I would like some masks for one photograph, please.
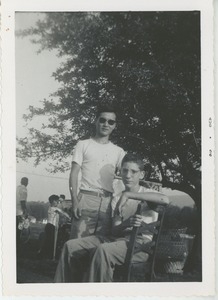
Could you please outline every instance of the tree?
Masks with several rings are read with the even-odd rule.
[[[116,106],[119,113],[119,121],[118,128],[113,136],[113,141],[128,151],[136,151],[142,153],[152,167],[147,177],[162,181],[163,185],[187,192],[200,207],[201,176],[200,172],[201,124],[200,63],[200,16],[198,12],[78,12],[76,13],[46,13],[44,20],[38,21],[37,26],[17,34],[21,36],[34,36],[33,42],[40,45],[40,51],[56,49],[59,55],[67,59],[56,71],[53,75],[63,86],[53,96],[59,98],[59,104],[55,103],[52,98],[43,100],[43,108],[30,107],[30,114],[23,116],[28,121],[38,115],[47,115],[50,123],[46,127],[55,130],[55,134],[51,135],[33,128],[29,128],[29,138],[18,139],[17,156],[22,159],[35,156],[35,164],[52,157],[55,162],[53,171],[65,170],[70,167],[64,163],[64,158],[69,156],[78,139],[91,136],[96,107],[101,103],[110,103]]]
[[[44,20],[38,21],[37,26],[17,34],[22,37],[33,36],[33,42],[41,46],[39,51],[56,49],[59,56],[64,57],[65,61],[52,76],[61,83],[61,88],[49,99],[44,99],[42,108],[30,107],[30,113],[24,116],[26,121],[32,120],[35,116],[47,115],[49,122],[48,126],[43,125],[41,131],[29,127],[29,138],[18,138],[17,157],[23,159],[34,157],[36,166],[42,161],[51,158],[55,161],[53,171],[64,171],[70,167],[63,160],[69,156],[78,139],[91,136],[96,108],[100,103],[110,103],[116,106],[119,113],[118,127],[113,136],[113,141],[121,146],[127,151],[135,151],[141,153],[146,159],[149,165],[147,179],[153,179],[161,181],[164,186],[183,191],[187,193],[194,199],[199,211],[199,243],[197,248],[201,249],[201,99],[200,76],[200,13],[196,11],[178,12],[106,12],[46,13]],[[55,134],[46,134],[45,128],[53,129]],[[53,97],[58,98],[58,103],[54,102]]]

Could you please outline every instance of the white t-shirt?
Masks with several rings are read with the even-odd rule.
[[[60,209],[57,207],[49,206],[48,211],[48,223],[53,224],[51,225],[57,226],[59,222],[59,216],[58,212],[60,213],[62,212],[61,209]]]
[[[79,141],[76,146],[73,155],[72,161],[77,163],[81,168],[81,178],[80,189],[95,191],[99,191],[101,189],[111,192],[113,192],[113,188],[112,186],[115,172],[116,168],[120,169],[121,162],[125,154],[124,150],[110,142],[106,144],[102,144],[98,143],[91,138],[90,139]]]
[[[27,199],[27,190],[26,186],[22,185],[20,185],[17,187],[16,194],[16,215],[18,216],[23,214],[23,210],[22,209],[20,200],[21,201],[26,201]]]

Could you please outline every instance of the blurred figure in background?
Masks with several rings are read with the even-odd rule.
[[[65,200],[65,196],[64,194],[60,194],[59,199],[58,205],[57,207],[62,210],[69,214],[69,210],[67,210]],[[69,220],[67,219],[66,221],[66,216],[62,214],[60,214],[59,217],[59,226],[66,223]]]
[[[65,199],[65,195],[64,194],[60,194],[59,198],[59,202],[58,206],[61,210],[62,209],[64,208],[63,203],[63,202]]]
[[[48,221],[45,227],[45,232],[44,237],[41,248],[38,252],[38,255],[41,259],[42,257],[52,259],[55,255],[56,249],[57,237],[59,225],[59,215],[63,215],[70,221],[72,220],[71,219],[69,215],[65,212],[62,209],[58,208],[59,200],[59,196],[54,194],[49,197],[49,199],[50,205],[48,209]]]
[[[28,216],[26,203],[27,201],[27,191],[28,179],[27,177],[23,177],[21,180],[21,183],[18,187],[17,185],[16,194],[16,235],[17,247],[20,243],[20,240],[22,229],[19,228],[19,224],[22,220],[22,219],[27,217]]]

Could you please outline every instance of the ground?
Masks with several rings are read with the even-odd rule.
[[[56,258],[55,260],[49,259],[41,259],[37,257],[37,252],[39,248],[39,239],[40,233],[42,233],[45,225],[40,223],[31,224],[30,231],[30,235],[29,239],[22,244],[17,256],[17,283],[53,283],[54,276],[58,261]],[[157,281],[166,282],[197,282],[201,281],[201,277],[200,272],[193,271],[191,272],[186,272],[182,274],[159,274],[157,277]]]

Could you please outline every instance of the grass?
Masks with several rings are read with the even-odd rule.
[[[30,231],[30,235],[29,239],[26,243],[22,243],[17,254],[17,283],[52,283],[57,265],[57,260],[53,261],[48,259],[40,259],[36,256],[39,249],[39,242],[40,234],[44,232],[45,225],[40,223],[31,224]]]
[[[57,266],[58,260],[44,259],[39,259],[37,256],[37,252],[39,249],[39,241],[40,233],[44,231],[45,224],[35,223],[37,224],[31,224],[30,237],[27,243],[23,243],[20,248],[17,254],[17,283],[53,283],[55,272]],[[162,282],[201,282],[201,272],[195,271],[190,271],[182,274],[173,274],[159,273],[157,276],[155,281]]]

